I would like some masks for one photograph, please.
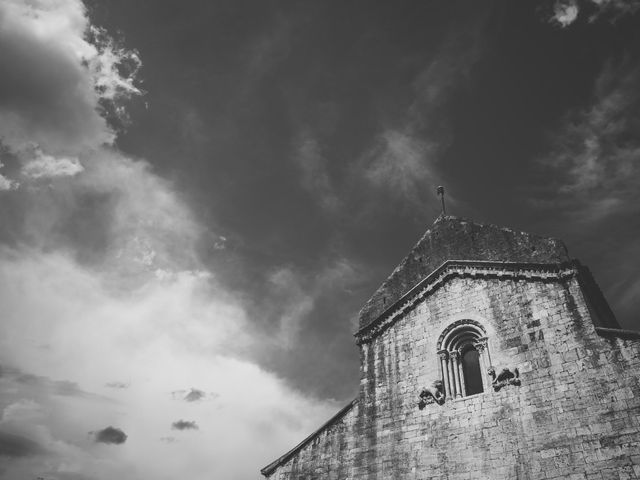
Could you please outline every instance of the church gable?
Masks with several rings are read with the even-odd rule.
[[[359,315],[359,325],[361,329],[372,322],[394,304],[408,291],[448,260],[455,260],[558,264],[570,260],[566,248],[561,241],[553,238],[547,238],[489,224],[479,224],[462,218],[450,216],[440,216],[387,279],[364,305]]]
[[[337,480],[477,478],[498,479],[525,478],[533,479],[566,478],[577,473],[586,478],[635,478],[640,475],[640,361],[640,333],[620,330],[611,315],[604,328],[601,320],[611,313],[600,291],[580,263],[569,259],[561,242],[509,231],[505,235],[508,253],[490,258],[448,259],[400,294],[393,304],[359,329],[355,337],[361,352],[359,396],[330,422],[263,470],[265,477],[276,479],[333,479]],[[467,228],[458,218],[452,220],[458,227]],[[477,228],[468,226],[467,234],[473,234]],[[473,238],[465,248],[475,249]],[[594,314],[605,315],[596,321]]]

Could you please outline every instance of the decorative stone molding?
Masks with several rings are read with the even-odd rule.
[[[509,385],[520,386],[521,382],[519,376],[519,372],[518,368],[514,368],[513,372],[507,368],[503,368],[499,375],[496,375],[496,371],[494,367],[490,366],[487,371],[492,380],[492,386],[494,389],[494,391],[498,391],[502,388]]]
[[[448,351],[443,349],[444,350],[439,350],[437,353],[442,361],[444,361],[448,360],[449,355]]]
[[[561,264],[544,264],[504,262],[448,260],[412,288],[378,317],[378,318],[359,330],[355,333],[356,341],[358,345],[367,343],[379,335],[402,317],[422,300],[436,291],[448,281],[453,278],[479,278],[520,279],[559,282],[577,275],[579,264],[575,261],[566,262]]]
[[[479,353],[482,354],[485,350],[487,348],[488,342],[488,338],[486,337],[481,337],[474,345],[474,346]]]
[[[445,400],[445,396],[443,390],[444,386],[442,380],[435,380],[430,387],[426,387],[420,392],[418,400],[418,406],[420,410],[424,409],[426,405],[436,403],[440,405],[444,404]]]

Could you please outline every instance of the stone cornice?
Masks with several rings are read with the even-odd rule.
[[[452,278],[482,278],[519,279],[545,281],[559,281],[578,274],[579,262],[572,261],[559,264],[539,263],[501,262],[488,261],[448,260],[415,285],[373,321],[359,330],[354,334],[358,345],[369,342],[388,328],[401,318],[420,301],[438,289]]]

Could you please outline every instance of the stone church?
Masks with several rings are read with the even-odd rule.
[[[349,479],[640,479],[640,333],[620,329],[604,297],[587,268],[569,256],[565,245],[557,240],[445,215],[439,217],[406,257],[361,309],[356,340],[361,355],[359,396],[298,445],[261,470],[265,477],[276,480]]]

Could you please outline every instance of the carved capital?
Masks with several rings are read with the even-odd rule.
[[[448,351],[446,350],[440,350],[436,353],[439,355],[440,359],[446,361],[449,357]]]
[[[487,343],[488,339],[487,337],[483,337],[478,339],[478,340],[474,345],[474,346],[479,353],[482,353],[487,347]]]
[[[456,350],[452,351],[449,351],[448,353],[450,358],[455,362],[457,360],[458,356],[458,351],[454,351]]]

